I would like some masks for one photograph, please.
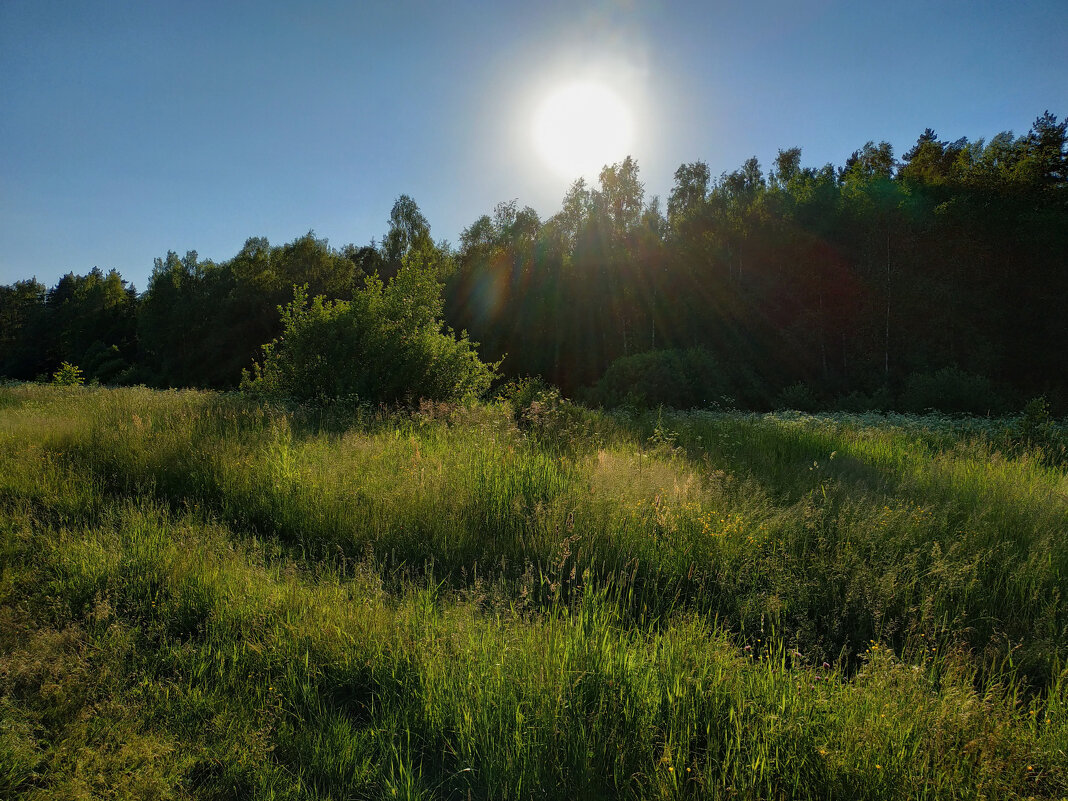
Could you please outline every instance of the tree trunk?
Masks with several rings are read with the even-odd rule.
[[[891,242],[889,212],[888,210],[887,217],[886,240],[886,307],[885,330],[884,355],[884,372],[887,382],[889,382],[889,348],[890,326],[891,302],[891,261],[890,257],[891,249]]]

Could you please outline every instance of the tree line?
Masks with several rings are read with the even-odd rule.
[[[0,375],[30,381],[69,361],[100,382],[231,388],[283,328],[281,309],[294,299],[294,286],[311,296],[352,303],[376,280],[388,285],[404,264],[416,265],[441,288],[437,325],[469,333],[484,360],[497,362],[506,376],[536,376],[595,403],[664,402],[674,405],[726,404],[757,409],[779,405],[872,408],[947,406],[949,411],[992,411],[1042,393],[1061,411],[1068,405],[1068,147],[1065,124],[1046,111],[1022,137],[1005,132],[990,139],[945,141],[929,129],[898,159],[888,143],[866,143],[842,165],[804,166],[800,148],[781,150],[766,173],[755,158],[716,178],[702,161],[679,166],[666,203],[647,197],[633,158],[603,168],[596,186],[579,179],[567,190],[559,211],[547,219],[511,200],[466,227],[457,246],[432,240],[429,224],[411,197],[399,197],[381,242],[335,248],[312,233],[280,246],[252,237],[234,258],[218,263],[172,252],[157,260],[145,291],[139,294],[116,272],[69,273],[50,289],[31,279],[0,288]]]

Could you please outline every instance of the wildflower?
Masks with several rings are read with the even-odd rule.
[[[877,770],[882,770],[882,766],[881,765],[877,763],[875,766]]]

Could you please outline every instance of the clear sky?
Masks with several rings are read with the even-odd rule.
[[[766,168],[781,147],[801,146],[803,164],[841,163],[868,140],[888,140],[900,156],[928,126],[945,139],[990,137],[1005,129],[1021,135],[1046,108],[1062,119],[1068,114],[1068,47],[1064,45],[1066,0],[932,0],[893,2],[821,0],[533,2],[317,2],[0,0],[0,284],[34,276],[50,286],[65,272],[116,268],[143,291],[155,256],[194,249],[204,258],[228,259],[253,235],[280,245],[312,229],[336,246],[382,238],[394,198],[405,192],[416,199],[437,237],[457,242],[460,231],[503,199],[533,206],[544,218],[556,212],[570,180],[546,164],[534,142],[535,113],[547,94],[576,81],[595,81],[615,93],[633,116],[630,152],[638,161],[648,194],[667,196],[678,164],[703,159],[717,176],[755,154]]]

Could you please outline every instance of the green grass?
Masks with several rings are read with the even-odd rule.
[[[0,387],[0,796],[20,798],[1057,798],[1068,795],[1068,605],[1068,475],[1036,453],[999,450],[977,427],[931,418],[765,416],[693,413],[626,420],[590,412],[560,434],[524,435],[504,405],[426,408],[419,415],[268,408],[244,398],[202,392]]]

